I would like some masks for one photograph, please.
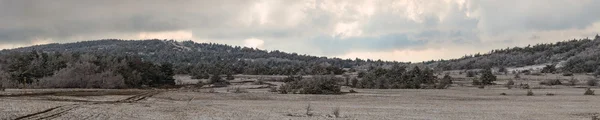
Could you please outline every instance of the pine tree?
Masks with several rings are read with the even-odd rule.
[[[496,76],[494,75],[493,74],[491,70],[491,69],[488,68],[488,69],[483,70],[482,72],[481,79],[481,83],[484,85],[489,85],[493,83],[495,80],[496,82]]]

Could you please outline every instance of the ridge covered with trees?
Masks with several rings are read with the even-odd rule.
[[[589,73],[599,70],[600,64],[600,36],[596,35],[593,39],[586,38],[577,40],[577,39],[570,40],[554,43],[539,44],[531,46],[500,49],[493,50],[485,54],[481,54],[467,55],[461,58],[456,59],[432,61],[423,62],[423,63],[440,71],[447,70],[472,69],[480,69],[493,67],[497,67],[501,68],[506,67],[518,67],[531,65],[546,64],[557,65],[558,63],[565,62],[560,67],[563,72],[582,73]]]

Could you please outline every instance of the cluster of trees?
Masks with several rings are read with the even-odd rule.
[[[389,69],[379,68],[374,68],[369,70],[362,76],[360,80],[353,80],[352,86],[358,88],[383,89],[411,89],[434,88],[445,88],[452,83],[452,78],[448,75],[444,76],[444,79],[438,79],[433,70],[428,68],[422,69],[416,66],[408,71],[405,66],[394,66]]]
[[[0,84],[5,87],[23,87],[46,88],[126,88],[157,87],[175,84],[173,77],[174,73],[173,67],[170,63],[156,64],[152,62],[144,61],[141,57],[113,56],[76,53],[71,53],[67,52],[63,53],[53,52],[29,51],[27,52],[4,52],[0,53]]]
[[[339,84],[340,78],[337,78],[332,75],[319,75],[315,76],[311,77],[313,78],[304,79],[300,76],[290,76],[285,79],[286,83],[284,85],[280,86],[279,91],[282,94],[341,94],[341,85]]]
[[[580,73],[587,72],[587,73],[594,72],[600,68],[600,48],[600,36],[597,35],[592,39],[587,38],[578,40],[576,39],[554,43],[531,45],[524,47],[518,47],[493,50],[489,53],[483,54],[478,53],[473,55],[467,55],[461,58],[456,59],[433,61],[423,62],[426,64],[436,69],[443,70],[472,69],[479,69],[495,67],[524,66],[540,64],[555,63],[566,61],[560,70],[566,72]]]

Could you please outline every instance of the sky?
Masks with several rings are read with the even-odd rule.
[[[537,44],[592,37],[600,32],[600,0],[169,0],[4,0],[0,0],[0,49],[5,49],[51,43],[62,43],[113,38],[120,39],[162,39],[191,40],[197,42],[211,42],[312,55],[345,58],[379,59],[392,61],[415,62],[444,59],[458,58],[467,54],[484,53],[494,49]]]

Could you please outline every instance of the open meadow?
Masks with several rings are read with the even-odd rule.
[[[502,85],[492,85],[482,89],[468,85],[469,78],[456,79],[454,84],[449,89],[352,89],[358,92],[338,95],[279,94],[275,92],[270,92],[269,86],[282,85],[276,79],[259,84],[251,81],[258,77],[253,76],[237,77],[230,86],[217,88],[197,88],[189,86],[184,86],[178,89],[124,89],[120,90],[112,89],[8,89],[0,94],[0,119],[110,119],[114,120],[131,119],[147,120],[156,119],[177,119],[181,120],[196,119],[200,120],[211,119],[261,120],[266,119],[278,120],[287,119],[356,119],[360,120],[375,119],[441,119],[460,120],[471,119],[475,120],[486,119],[537,119],[542,120],[555,119],[559,120],[576,119],[585,120],[600,114],[600,97],[584,95],[583,81],[577,86],[543,86],[531,83],[534,96],[527,96],[527,90],[519,88],[508,89]],[[348,92],[351,88],[342,86],[342,92]],[[496,83],[503,83],[507,80],[499,79]]]

